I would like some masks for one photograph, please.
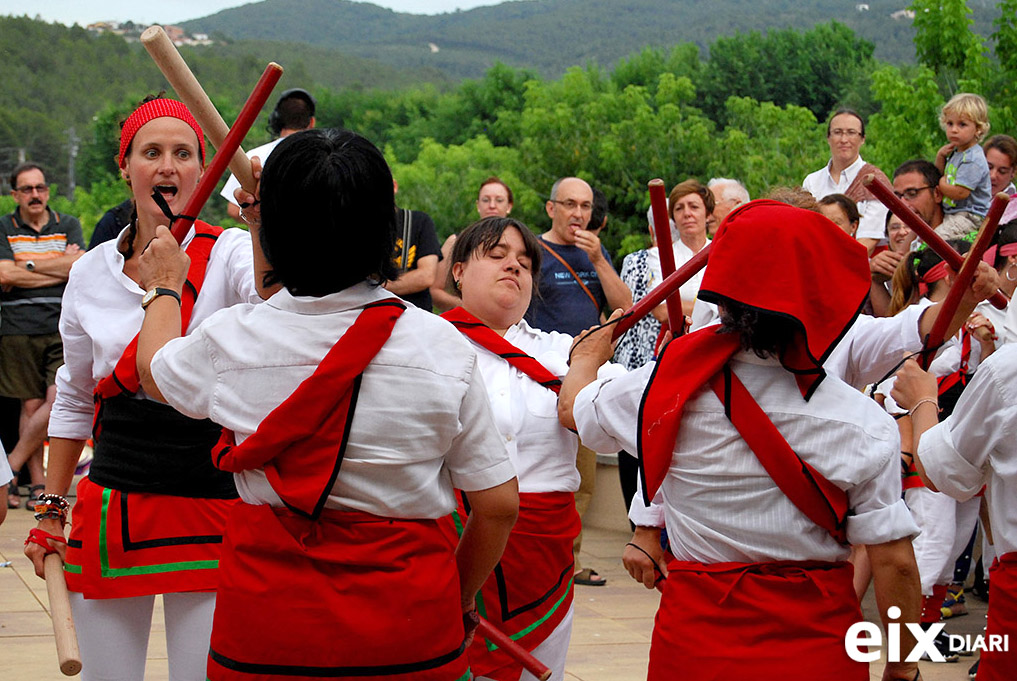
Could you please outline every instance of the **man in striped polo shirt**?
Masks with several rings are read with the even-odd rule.
[[[27,461],[32,477],[32,498],[44,488],[42,448],[55,391],[55,372],[63,362],[62,344],[58,329],[61,299],[71,266],[85,251],[81,225],[75,217],[59,214],[48,207],[49,189],[42,168],[35,163],[22,163],[13,170],[9,181],[18,207],[10,214],[0,218],[0,390],[0,395],[21,399],[22,405],[18,443],[9,456],[10,467],[17,472]]]

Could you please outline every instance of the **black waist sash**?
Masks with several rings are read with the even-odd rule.
[[[201,498],[232,499],[238,496],[232,474],[218,470],[212,464],[210,453],[221,433],[220,427],[208,419],[198,420],[184,416],[171,407],[151,400],[133,398],[122,394],[104,399],[101,432],[95,443],[95,454],[89,477],[95,484],[125,492],[142,492]]]

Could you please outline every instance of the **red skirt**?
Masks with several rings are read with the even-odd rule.
[[[574,494],[570,492],[550,492],[546,493],[521,493],[519,515],[501,559],[483,586],[477,600],[478,613],[528,651],[532,651],[544,641],[562,621],[572,604],[574,592],[572,578],[574,571],[573,542],[580,530],[580,519],[575,507]],[[516,681],[523,670],[522,666],[491,641],[478,635],[469,651],[471,669],[475,675],[502,681]],[[451,519],[455,523],[457,532],[461,532],[465,512],[460,491],[460,507]]]
[[[982,653],[977,677],[978,681],[1012,681],[1017,678],[1017,551],[1003,555],[990,571],[990,578],[992,598],[989,605],[985,639],[987,647]],[[991,650],[991,644],[993,635],[1007,635],[1008,651]]]
[[[705,564],[675,561],[670,564],[653,633],[649,663],[648,681],[673,681],[680,678],[692,681],[747,679],[755,681],[802,681],[822,678],[843,681],[868,681],[868,664],[851,660],[845,650],[845,635],[849,627],[863,619],[852,584],[853,568],[847,563],[797,562]]]
[[[348,681],[385,678],[394,681],[456,681],[470,678],[465,652],[460,589],[453,544],[434,520],[406,520],[382,518],[364,513],[325,510],[319,519],[313,521],[284,509],[239,503],[232,513],[227,527],[211,641],[207,676],[210,681],[290,681],[338,677]]]
[[[135,492],[122,492],[100,486],[85,478],[77,485],[77,500],[74,506],[65,564],[65,572],[68,588],[88,598],[123,598],[164,593],[214,591],[218,583],[218,568],[223,532],[229,512],[238,500],[191,498]]]

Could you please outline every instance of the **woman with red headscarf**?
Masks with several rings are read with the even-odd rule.
[[[139,386],[134,357],[145,306],[162,295],[177,298],[190,320],[183,323],[188,331],[216,311],[240,302],[260,300],[253,275],[251,236],[239,229],[224,230],[197,220],[183,243],[192,262],[184,295],[158,288],[146,292],[140,285],[138,260],[157,229],[185,207],[204,171],[204,133],[183,103],[152,97],[135,110],[122,126],[119,156],[120,172],[132,191],[134,207],[132,222],[118,237],[88,252],[74,267],[69,278],[60,325],[66,362],[57,375],[57,395],[49,425],[50,447],[47,488],[37,507],[38,524],[26,542],[26,552],[42,577],[44,555],[57,550],[63,557],[82,658],[84,679],[142,679],[155,594],[163,594],[170,678],[203,678],[218,580],[217,568],[225,520],[238,495],[232,476],[213,467],[210,454],[221,429],[210,421],[187,418],[167,405],[148,399]],[[70,534],[63,535],[69,502],[65,499],[81,449],[89,436],[95,439],[95,456],[88,478],[79,481]]]
[[[721,307],[722,325],[697,331],[667,345],[657,362],[616,379],[596,380],[596,367],[611,354],[606,332],[574,346],[570,370],[562,385],[559,411],[566,426],[574,422],[581,438],[596,447],[620,447],[639,452],[644,490],[650,498],[661,489],[673,560],[668,566],[650,652],[649,679],[704,678],[804,679],[819,676],[848,680],[869,678],[868,665],[850,657],[844,647],[849,627],[862,620],[847,559],[852,543],[869,545],[881,611],[897,605],[900,622],[916,621],[919,604],[917,576],[909,539],[918,531],[900,497],[897,434],[893,421],[871,401],[823,369],[823,363],[858,314],[868,289],[864,249],[820,215],[771,201],[755,201],[730,214],[715,238],[698,296]],[[884,679],[918,679],[915,663],[888,662]],[[915,641],[902,631],[901,650],[910,650]],[[817,291],[813,283],[821,278],[830,284]]]

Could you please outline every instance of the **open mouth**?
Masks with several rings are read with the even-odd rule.
[[[165,197],[172,197],[177,194],[178,188],[174,186],[170,185],[158,185],[154,187],[154,190],[158,192]]]

